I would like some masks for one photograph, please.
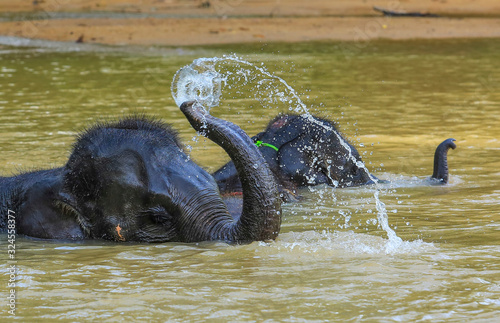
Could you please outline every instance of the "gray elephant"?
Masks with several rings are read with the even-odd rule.
[[[142,117],[130,117],[114,123],[102,123],[92,127],[79,135],[67,163],[63,167],[26,173],[11,177],[0,177],[0,230],[7,231],[8,214],[15,215],[17,233],[37,238],[74,240],[97,239],[120,241],[161,242],[171,241],[190,242],[213,240],[240,242],[275,239],[280,229],[281,221],[281,201],[274,177],[258,148],[238,126],[211,116],[200,106],[192,102],[182,104],[181,109],[193,127],[225,149],[232,160],[239,176],[244,197],[240,207],[228,209],[212,176],[192,161],[183,151],[174,131],[167,124]]]
[[[252,138],[267,162],[280,186],[281,194],[285,200],[295,199],[297,192],[297,188],[322,184],[343,188],[371,184],[375,181],[384,182],[368,172],[357,150],[343,138],[331,121],[311,115],[293,115],[283,114],[276,117],[270,122],[265,130]],[[434,163],[434,171],[431,182],[444,184],[448,182],[448,172],[447,153],[450,148],[455,149],[455,140],[450,138],[442,142],[436,149]],[[221,191],[226,194],[241,192],[242,187],[234,164],[232,160],[213,173]]]

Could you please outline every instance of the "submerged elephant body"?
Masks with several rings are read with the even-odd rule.
[[[85,239],[102,239],[118,241],[137,241],[152,242],[175,241],[189,242],[211,240],[220,240],[241,242],[276,238],[281,225],[281,203],[274,178],[257,148],[241,129],[233,124],[210,116],[203,108],[188,102],[180,107],[195,129],[205,126],[207,137],[223,146],[237,166],[242,184],[244,198],[240,216],[232,217],[219,193],[217,185],[212,176],[192,161],[183,151],[174,131],[163,123],[142,118],[129,118],[118,122],[94,126],[79,136],[65,167],[28,173],[8,178],[0,178],[0,203],[2,219],[0,229],[6,229],[5,218],[8,211],[15,212],[17,233],[39,238],[80,240]],[[255,164],[265,165],[257,170],[253,168]]]
[[[279,184],[285,200],[289,197],[286,193],[291,191],[294,196],[297,188],[325,184],[336,187],[350,187],[371,184],[380,180],[368,172],[358,152],[337,130],[333,122],[310,115],[286,115],[279,115],[270,122],[265,130],[252,138],[260,150]],[[213,173],[221,192],[228,193],[241,192],[241,184],[232,160]],[[454,139],[447,139],[436,148],[434,167],[433,182],[438,183],[447,183],[448,175],[447,152],[449,148],[455,149]]]

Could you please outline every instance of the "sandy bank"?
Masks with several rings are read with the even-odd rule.
[[[383,38],[389,39],[490,38],[500,37],[500,3],[496,0],[456,0],[452,1],[440,0],[373,1],[367,0],[310,0],[306,2],[293,0],[255,1],[235,0],[190,1],[168,0],[144,0],[137,4],[131,4],[122,0],[74,0],[14,1],[0,0],[0,12],[30,12],[29,18],[0,22],[0,35],[63,41],[75,41],[79,38],[85,42],[112,44],[160,45],[177,46],[238,43],[249,42],[293,42],[317,40],[337,40],[360,41]],[[387,17],[373,10],[374,5],[400,11],[414,11],[437,14],[443,16],[438,18],[406,18]],[[66,19],[59,13],[75,13],[76,18]],[[125,18],[115,15],[123,12],[132,14]],[[98,12],[98,16],[91,15]]]
[[[253,42],[293,42],[317,40],[345,40],[362,41],[380,38],[395,39],[430,38],[461,38],[500,37],[500,18],[474,18],[466,19],[444,18],[406,18],[321,17],[317,18],[237,18],[219,19],[215,18],[183,19],[159,19],[155,18],[133,19],[67,19],[43,21],[29,21],[0,23],[0,34],[13,36],[63,41],[75,41],[83,35],[83,41],[112,44],[165,45],[176,46],[218,44]]]

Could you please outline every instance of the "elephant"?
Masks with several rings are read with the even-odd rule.
[[[62,167],[25,173],[10,177],[0,177],[0,230],[7,231],[7,215],[15,215],[15,228],[18,234],[41,239],[77,240],[98,239],[115,241],[148,242],[192,242],[217,240],[238,243],[276,239],[281,223],[281,202],[277,184],[271,171],[258,149],[244,131],[234,124],[209,115],[203,107],[195,102],[184,102],[180,108],[192,127],[222,147],[232,159],[241,181],[243,200],[238,210],[229,210],[220,194],[214,178],[185,154],[175,131],[163,122],[142,116],[127,117],[115,122],[101,122],[89,128],[78,135],[67,163]]]
[[[368,172],[356,148],[347,141],[336,128],[332,121],[308,114],[306,115],[280,114],[269,122],[265,130],[252,138],[255,144],[260,147],[261,152],[272,171],[280,187],[281,195],[284,201],[289,201],[297,198],[297,189],[303,187],[323,184],[343,188],[384,182]],[[228,194],[241,194],[241,185],[233,162],[230,161],[213,173],[221,192]],[[447,152],[450,148],[455,149],[454,139],[450,138],[441,143],[436,150],[434,166],[433,183],[439,183],[444,184],[448,182],[448,173]]]

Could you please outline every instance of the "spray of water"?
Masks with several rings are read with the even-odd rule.
[[[236,90],[236,96],[244,93],[253,93],[255,99],[265,108],[276,108],[278,104],[285,104],[289,110],[300,114],[312,122],[335,134],[342,145],[349,153],[348,158],[352,160],[359,168],[363,168],[369,174],[365,165],[354,157],[349,146],[335,129],[313,117],[295,90],[283,79],[269,72],[263,64],[259,66],[242,59],[234,55],[219,57],[195,59],[191,64],[179,69],[174,76],[171,88],[173,97],[178,107],[185,101],[195,100],[208,109],[218,106],[224,93]],[[376,178],[370,176],[375,185],[374,197],[376,202],[377,218],[380,227],[386,232],[388,237],[387,252],[391,252],[396,249],[402,244],[402,240],[389,225],[387,211],[384,204],[379,197],[381,189]],[[242,90],[245,85],[247,89]]]

